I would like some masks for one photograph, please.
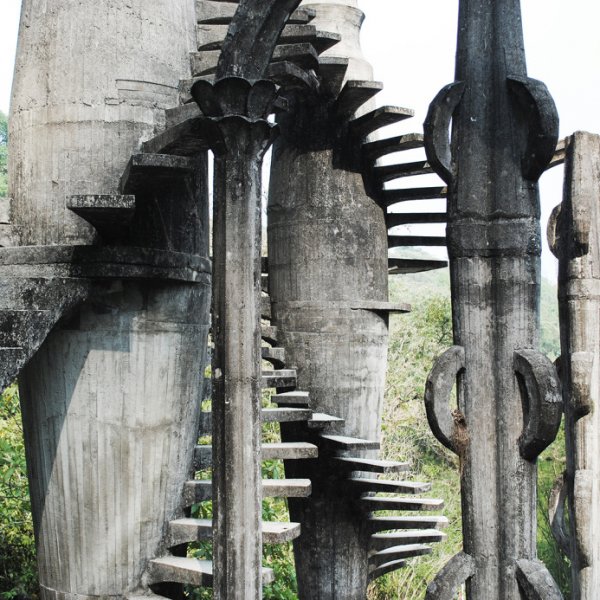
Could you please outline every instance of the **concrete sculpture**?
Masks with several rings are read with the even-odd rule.
[[[460,2],[456,82],[444,88],[432,103],[425,125],[426,150],[431,165],[449,185],[447,238],[450,261],[455,346],[438,359],[427,383],[426,404],[431,427],[438,440],[461,458],[464,552],[456,556],[429,587],[428,599],[449,599],[466,580],[468,598],[481,600],[561,597],[543,564],[536,560],[536,457],[554,440],[561,420],[562,407],[557,376],[553,364],[537,350],[541,247],[537,180],[553,157],[558,137],[558,119],[552,98],[543,84],[527,77],[519,0],[502,0],[482,3]],[[451,391],[457,379],[458,409],[450,410]],[[484,48],[476,40],[488,40]]]

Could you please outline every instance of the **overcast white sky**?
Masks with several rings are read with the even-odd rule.
[[[419,131],[429,103],[440,88],[453,80],[458,0],[358,0],[367,17],[363,31],[363,46],[365,54],[375,68],[376,78],[384,82],[386,88],[378,97],[378,103],[406,106],[416,109],[416,118],[402,125],[402,130]],[[600,3],[595,0],[522,0],[529,75],[547,83],[555,99],[561,118],[561,135],[568,135],[579,128],[600,133]],[[0,0],[0,111],[8,112],[14,56],[21,0]],[[544,176],[542,194],[545,215],[560,200],[561,172],[556,169]],[[547,262],[544,273],[551,276],[552,266]]]

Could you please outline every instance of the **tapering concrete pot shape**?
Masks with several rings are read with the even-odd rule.
[[[465,580],[469,600],[516,600],[524,598],[558,598],[562,596],[541,562],[536,560],[536,458],[553,441],[559,426],[562,408],[557,377],[553,364],[537,350],[539,341],[540,241],[538,179],[552,157],[557,142],[558,122],[555,106],[544,84],[527,77],[519,1],[515,0],[488,0],[476,2],[460,1],[456,82],[444,88],[432,103],[425,126],[426,147],[430,164],[449,185],[447,234],[450,259],[455,346],[438,360],[427,383],[426,402],[430,426],[440,441],[459,455],[461,464],[464,552],[456,556],[429,587],[428,599],[451,599]],[[449,396],[458,376],[458,409],[451,413]]]
[[[10,192],[13,198],[13,221],[26,248],[3,249],[0,278],[27,276],[44,283],[62,281],[66,291],[75,284],[88,285],[87,301],[59,323],[19,377],[42,599],[121,598],[142,589],[148,560],[161,553],[167,521],[183,514],[181,489],[189,474],[196,437],[204,353],[210,321],[210,263],[208,259],[208,205],[205,155],[191,158],[135,154],[142,143],[164,126],[164,109],[178,104],[177,81],[189,76],[189,53],[193,48],[196,27],[193,0],[135,0],[126,3],[106,0],[90,3],[24,0],[10,122]],[[29,314],[44,313],[52,298],[30,296]]]
[[[597,597],[600,586],[600,544],[598,508],[600,504],[600,418],[598,407],[600,400],[600,329],[599,324],[600,306],[598,262],[600,258],[600,136],[578,131],[568,141],[566,158],[564,200],[555,212],[549,228],[551,246],[559,261],[559,303],[561,330],[561,350],[560,366],[566,421],[567,465],[562,492],[557,499],[560,504],[553,519],[557,536],[570,558],[572,567],[572,599],[577,600],[591,600]],[[563,506],[565,495],[568,501],[568,522],[565,523]]]
[[[282,132],[274,146],[268,210],[269,290],[280,343],[286,350],[287,364],[297,367],[299,388],[310,392],[311,409],[346,419],[345,435],[379,441],[387,354],[387,315],[363,309],[370,302],[387,302],[387,230],[382,209],[366,195],[361,175],[343,165],[344,141],[342,133],[348,114],[335,118],[325,100],[321,105],[279,120]],[[367,556],[368,534],[358,508],[350,502],[332,471],[290,463],[285,468],[289,477],[311,477],[314,492],[308,500],[289,500],[292,519],[302,521],[302,534],[294,546],[300,599],[364,600],[368,574]],[[372,72],[361,53],[358,38],[364,16],[354,1],[302,3],[318,12],[315,21],[319,28],[341,34],[341,42],[325,53],[326,60],[350,59],[344,80],[372,80]]]

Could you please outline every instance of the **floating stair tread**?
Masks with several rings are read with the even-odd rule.
[[[317,90],[320,86],[319,80],[312,70],[307,70],[290,61],[279,61],[269,65],[266,75],[267,78],[286,90],[295,89],[307,90],[305,89]]]
[[[310,43],[298,43],[294,44],[288,44],[276,46],[270,63],[285,62],[290,62],[304,69],[311,70],[317,70],[319,63],[319,54],[315,47]]]
[[[272,408],[262,409],[261,415],[263,423],[276,422],[289,422],[310,421],[312,416],[312,411],[308,409],[289,407],[283,408]]]
[[[213,534],[213,524],[212,519],[202,519],[184,518],[169,522],[170,540],[170,545],[175,546],[184,543],[188,543],[202,540],[211,539]],[[284,543],[292,540],[300,535],[300,524],[289,522],[270,522],[262,521],[262,532],[263,542],[269,544],[275,544]]]
[[[263,497],[277,497],[286,498],[293,497],[297,498],[310,496],[312,489],[312,485],[310,479],[269,479],[267,480],[263,480]]]
[[[303,391],[291,391],[272,395],[270,399],[272,403],[280,404],[293,405],[308,406],[310,401],[309,392]]]
[[[423,544],[408,544],[406,545],[401,545],[389,548],[373,554],[369,558],[369,564],[375,567],[396,560],[405,559],[429,554],[433,551],[431,547]]]
[[[168,556],[151,560],[149,564],[149,575],[152,583],[170,582],[174,582],[205,587],[212,587],[213,577],[212,561],[195,559],[183,557]]]
[[[377,473],[392,473],[405,472],[410,470],[410,464],[406,462],[400,462],[376,459],[344,457],[335,457],[333,460],[339,464],[353,471],[361,471]]]
[[[418,273],[445,268],[449,265],[447,261],[438,260],[416,259],[407,259],[391,257],[388,260],[389,274],[393,275],[400,274],[407,274]]]
[[[280,388],[294,387],[296,384],[296,371],[293,369],[282,369],[278,370],[266,371],[263,370],[261,379],[263,388]]]
[[[383,83],[366,80],[350,80],[346,82],[339,95],[334,108],[336,113],[340,117],[348,117],[354,114],[358,109],[372,98],[383,89]]]
[[[410,313],[412,309],[410,304],[402,303],[396,303],[381,301],[366,301],[351,307],[352,310],[367,310],[377,312]]]
[[[426,160],[402,163],[380,166],[374,166],[371,172],[372,176],[382,184],[387,182],[406,177],[425,175],[434,173],[430,163]]]
[[[449,526],[449,522],[446,516],[422,516],[372,516],[368,518],[368,523],[372,531],[377,532],[397,530],[428,529],[443,529]]]
[[[262,460],[281,459],[285,460],[306,459],[318,458],[318,447],[313,444],[305,442],[284,442],[282,443],[269,443],[261,445]]]
[[[212,587],[213,577],[212,561],[194,559],[192,558],[169,556],[151,560],[149,564],[149,574],[151,583],[173,582],[199,586],[202,587]],[[262,568],[262,581],[265,586],[274,580],[274,573],[272,569]]]
[[[342,418],[324,413],[312,412],[312,418],[308,421],[308,425],[310,428],[317,429],[322,428],[331,425],[341,425],[345,423],[345,420]]]
[[[433,486],[429,483],[423,483],[407,481],[395,481],[356,477],[352,477],[348,480],[358,487],[367,488],[365,491],[380,493],[393,493],[416,494],[425,493],[430,491]]]
[[[395,547],[400,545],[415,544],[428,544],[441,542],[447,537],[444,533],[436,529],[419,529],[415,530],[408,530],[391,533],[379,533],[373,534],[370,538],[369,544],[372,551],[381,551],[391,547]]]
[[[371,511],[392,510],[419,511],[434,511],[443,509],[444,505],[444,501],[440,499],[420,498],[392,497],[364,497],[360,500],[366,508]]]
[[[368,161],[372,162],[386,155],[424,147],[424,138],[423,134],[417,133],[411,133],[402,135],[364,143],[362,147],[363,155]]]
[[[396,203],[419,200],[440,199],[446,198],[447,194],[447,186],[433,186],[429,187],[404,188],[381,191],[381,198],[384,204],[388,207]]]
[[[277,327],[262,324],[261,327],[261,336],[264,341],[272,345],[277,344],[278,332]]]
[[[349,125],[353,134],[358,137],[365,137],[377,130],[383,127],[400,122],[406,119],[414,116],[414,111],[411,109],[392,106],[382,106],[351,121]]]
[[[263,360],[272,361],[282,366],[285,361],[285,349],[276,347],[261,347],[261,355]]]
[[[321,89],[324,94],[330,97],[336,97],[342,88],[349,65],[349,59],[344,57],[319,56],[319,73],[321,76]]]
[[[310,495],[312,490],[310,479],[263,479],[262,483],[263,497],[306,497]],[[189,506],[212,499],[212,480],[193,480],[185,483],[183,492],[185,506]]]
[[[320,438],[327,443],[339,449],[346,450],[372,450],[379,449],[381,445],[377,441],[338,435],[325,434],[321,434]]]
[[[404,560],[398,560],[394,561],[391,561],[380,566],[376,567],[371,566],[369,570],[369,580],[370,582],[380,577],[389,573],[400,569],[406,566],[407,562]]]
[[[409,235],[405,236],[393,235],[388,235],[388,248],[401,247],[414,247],[418,246],[435,247],[447,246],[447,241],[445,236],[421,236]]]
[[[387,229],[404,225],[421,224],[442,224],[447,222],[447,213],[388,213],[385,217]]]

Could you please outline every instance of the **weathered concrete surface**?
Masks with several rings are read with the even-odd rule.
[[[451,434],[453,447],[461,459],[464,552],[474,560],[474,575],[467,580],[467,597],[471,600],[520,600],[524,597],[516,577],[517,560],[532,561],[536,558],[536,455],[553,440],[560,422],[561,408],[556,374],[550,362],[537,351],[539,340],[540,237],[538,179],[550,160],[557,142],[558,118],[548,91],[541,83],[527,78],[519,0],[460,1],[456,82],[443,89],[431,105],[425,127],[425,140],[429,163],[449,185],[447,235],[450,260],[455,345],[464,349],[464,361],[446,361],[447,372],[434,368],[432,378],[458,379],[458,411],[453,415],[458,427],[448,430],[449,397],[439,399],[440,409],[428,414],[433,429],[443,444]],[[429,390],[435,394],[435,381],[430,381]],[[483,48],[480,40],[490,40]]]
[[[567,466],[565,479],[569,510],[570,537],[569,542],[573,586],[572,599],[577,600],[591,600],[597,597],[600,589],[600,441],[600,412],[598,408],[600,400],[600,272],[598,268],[600,257],[600,136],[578,131],[568,142],[564,199],[555,223],[550,228],[553,248],[559,260],[559,303],[562,352],[560,366],[566,420]]]
[[[108,285],[49,337],[19,378],[38,559],[41,595],[44,600],[120,597],[140,587],[148,560],[159,554],[167,520],[182,516],[182,486],[188,478],[197,432],[201,374],[208,331],[209,285],[183,285],[116,282]]]
[[[297,368],[299,389],[310,391],[311,409],[346,419],[344,434],[379,441],[381,405],[383,397],[387,356],[387,315],[348,307],[387,300],[387,231],[382,210],[366,195],[361,175],[348,170],[341,160],[343,122],[336,122],[324,104],[288,119],[280,119],[282,134],[274,146],[268,212],[269,290],[273,307],[273,318],[279,332],[278,343],[286,349],[286,363]],[[294,543],[300,599],[364,600],[368,576],[368,534],[363,516],[324,458],[314,465],[287,463],[285,472],[291,477],[311,477],[314,493],[307,500],[289,500],[292,519],[302,522],[302,536]],[[341,34],[343,40],[324,55],[351,59],[345,79],[370,80],[373,72],[361,53],[358,38],[363,16],[354,2],[306,2],[302,5],[317,10],[316,27]],[[283,431],[292,439],[297,433],[288,424]]]
[[[178,104],[178,80],[190,76],[189,53],[195,47],[195,13],[193,0],[101,0],[90,3],[76,3],[63,0],[23,0],[10,117],[10,136],[9,194],[13,199],[13,219],[21,229],[21,244],[87,243],[95,238],[94,230],[81,219],[65,208],[65,196],[77,194],[107,194],[116,192],[119,178],[132,153],[164,123],[164,109]]]

